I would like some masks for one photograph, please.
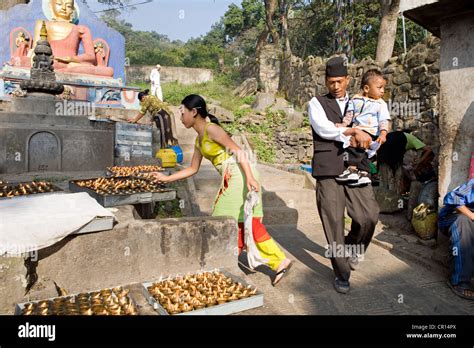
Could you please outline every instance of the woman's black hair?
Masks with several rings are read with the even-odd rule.
[[[403,161],[406,150],[407,139],[403,131],[395,131],[387,134],[386,138],[386,142],[382,144],[377,152],[377,165],[380,169],[380,164],[384,163],[390,166],[394,174],[399,167],[403,164]]]
[[[141,101],[142,99],[143,98],[148,95],[149,95],[149,91],[151,90],[147,89],[146,90],[139,92],[138,96],[138,100]]]
[[[182,100],[181,104],[185,106],[187,109],[191,110],[194,108],[196,109],[198,114],[203,118],[209,117],[212,123],[214,123],[220,125],[219,120],[213,115],[209,113],[208,114],[206,103],[204,99],[201,96],[193,94],[187,96]]]

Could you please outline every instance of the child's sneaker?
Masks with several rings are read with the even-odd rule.
[[[358,170],[357,169],[347,168],[342,174],[337,177],[336,178],[337,181],[342,182],[349,182],[347,181],[354,182],[358,182],[359,178]]]
[[[366,185],[371,184],[371,180],[369,177],[369,173],[364,171],[359,171],[358,174],[359,178],[357,182],[351,183],[348,184],[348,186],[354,187],[358,186],[362,186]]]

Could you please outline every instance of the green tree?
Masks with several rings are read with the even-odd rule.
[[[293,15],[288,17],[289,34],[290,42],[293,53],[298,56],[304,58],[310,55],[328,57],[334,53],[333,39],[335,34],[335,3],[331,0],[297,0],[293,7]],[[343,25],[351,29],[353,55],[356,60],[360,60],[368,56],[375,59],[378,37],[382,15],[382,11],[379,1],[372,1],[354,0],[350,14],[343,19]],[[408,49],[424,37],[424,29],[407,19],[406,24]],[[401,21],[399,21],[395,41],[394,54],[398,54],[403,52]]]
[[[243,24],[243,28],[245,31],[253,27],[260,25],[264,21],[265,17],[265,8],[261,0],[243,0],[241,6],[242,6]]]
[[[234,41],[237,36],[242,32],[244,21],[243,16],[243,12],[241,8],[234,4],[230,4],[228,9],[224,16],[224,24],[225,28],[224,32],[227,38],[227,41]]]

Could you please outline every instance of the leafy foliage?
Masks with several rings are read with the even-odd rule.
[[[218,71],[234,71],[237,56],[240,63],[254,53],[258,37],[265,29],[265,8],[263,0],[242,0],[240,4],[231,4],[221,19],[213,25],[207,34],[184,42],[177,40],[172,41],[166,36],[153,31],[135,31],[131,24],[119,19],[116,13],[107,12],[103,17],[106,22],[126,37],[126,52],[131,64],[142,65],[153,65],[159,63],[163,65],[209,68]],[[288,17],[289,39],[292,53],[303,58],[310,55],[327,57],[334,53],[335,11],[335,0],[279,0],[280,5],[284,2],[292,5]],[[381,12],[379,1],[354,0],[349,16],[344,17],[341,25],[352,33],[354,56],[357,61],[369,56],[375,59],[378,31],[380,26]],[[408,49],[425,37],[426,30],[406,19],[407,45]],[[399,18],[394,56],[403,52],[402,24]],[[98,0],[107,6],[120,8],[131,4],[131,0]],[[281,22],[277,14],[273,20],[281,32]]]
[[[318,0],[306,1],[300,0],[295,3],[292,14],[289,18],[289,27],[291,47],[294,54],[303,58],[309,55],[327,57],[334,53],[335,7],[334,1],[328,0]],[[378,33],[381,19],[381,10],[379,1],[367,1],[355,0],[352,7],[351,16],[343,19],[343,27],[352,32],[354,55],[357,61],[367,56],[375,58]],[[408,49],[424,38],[425,32],[423,28],[406,19],[407,47]],[[403,53],[403,39],[401,19],[399,19],[394,55]]]

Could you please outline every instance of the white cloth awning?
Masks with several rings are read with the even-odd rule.
[[[58,193],[52,194],[24,196],[10,199],[0,200],[0,256],[17,256],[32,251],[38,250],[53,245],[67,236],[77,231],[98,217],[115,217],[110,211],[100,205],[86,193]]]

